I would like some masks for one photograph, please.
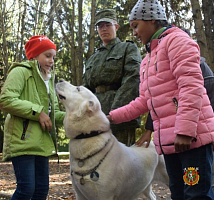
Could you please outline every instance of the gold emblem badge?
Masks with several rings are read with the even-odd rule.
[[[186,169],[185,167],[184,172],[183,179],[185,183],[185,184],[193,186],[194,185],[198,183],[199,181],[199,174],[198,170],[199,170],[198,168],[190,167],[189,167]]]

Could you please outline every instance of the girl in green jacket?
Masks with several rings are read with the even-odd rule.
[[[30,37],[30,40],[25,44],[26,55],[29,61],[20,63],[15,63],[10,67],[7,78],[2,89],[0,100],[0,107],[4,112],[8,113],[5,122],[4,134],[3,157],[3,161],[12,160],[13,165],[17,182],[17,187],[12,197],[12,200],[45,200],[47,196],[49,188],[49,161],[48,157],[57,153],[56,148],[55,123],[62,124],[65,114],[59,110],[58,101],[54,91],[54,79],[51,72],[56,54],[56,47],[54,43],[45,36],[41,35]]]

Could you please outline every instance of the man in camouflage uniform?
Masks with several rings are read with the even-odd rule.
[[[84,85],[92,91],[98,98],[101,104],[102,110],[106,115],[112,110],[127,104],[138,96],[139,92],[139,69],[141,61],[141,56],[139,51],[137,47],[133,42],[129,41],[125,42],[121,42],[120,39],[116,37],[116,33],[119,27],[117,20],[115,11],[111,9],[106,9],[97,13],[95,17],[96,21],[96,24],[99,36],[103,42],[103,46],[96,51],[89,59],[86,64],[85,72],[83,76],[83,81]],[[119,141],[129,146],[135,143],[135,130],[139,125],[140,120],[137,119],[130,122],[124,123],[117,125],[112,124],[111,127],[113,133]]]

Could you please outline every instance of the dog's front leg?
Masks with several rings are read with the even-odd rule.
[[[150,184],[143,192],[143,194],[145,198],[142,199],[152,200],[156,200],[156,196],[153,191],[152,188],[152,184]]]
[[[87,198],[83,196],[83,195],[76,186],[75,189],[75,194],[76,200],[89,200]]]

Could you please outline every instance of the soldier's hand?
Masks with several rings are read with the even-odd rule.
[[[148,148],[151,140],[151,136],[152,132],[151,130],[146,130],[146,131],[136,143],[137,146],[142,146],[146,141],[146,143],[145,147]]]

